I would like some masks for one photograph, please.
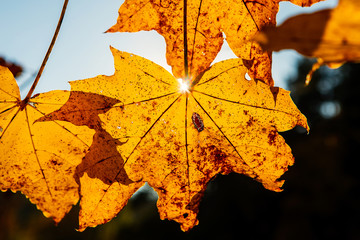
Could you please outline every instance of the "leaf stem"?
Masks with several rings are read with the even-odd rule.
[[[185,80],[187,80],[189,79],[188,64],[188,50],[187,33],[187,0],[183,0],[184,5],[183,8],[183,28],[184,46],[184,66],[185,76]]]
[[[21,107],[20,105],[21,111],[26,106],[29,101],[29,100],[37,85],[44,69],[51,52],[55,43],[64,17],[69,0],[64,0],[64,4],[63,5],[62,10],[56,29],[49,47],[41,65],[36,77],[29,91],[24,99],[21,103]]]

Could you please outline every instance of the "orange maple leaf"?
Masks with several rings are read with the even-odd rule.
[[[284,49],[294,49],[305,56],[321,58],[321,64],[329,64],[332,66],[338,66],[347,61],[356,62],[360,62],[360,14],[358,14],[360,10],[360,2],[351,0],[341,0],[336,8],[319,11],[311,14],[303,14],[290,18],[281,25],[275,28],[266,28],[259,34],[255,38],[266,50],[277,51]]]
[[[122,168],[107,175],[107,182],[87,173],[80,177],[81,187],[81,195],[80,230],[106,222],[116,216],[135,191],[146,182],[155,189],[159,196],[157,204],[162,219],[170,219],[179,222],[183,230],[187,231],[197,224],[198,207],[208,182],[219,173],[226,174],[233,172],[245,174],[259,181],[268,189],[279,192],[284,181],[278,179],[294,161],[290,148],[277,131],[287,131],[297,125],[308,129],[307,121],[293,103],[288,92],[280,88],[271,87],[259,81],[245,79],[246,68],[240,59],[232,59],[215,64],[192,82],[183,82],[179,81],[161,67],[146,59],[111,48],[115,61],[115,74],[111,76],[103,76],[71,82],[71,90],[89,92],[122,101],[106,112],[99,115],[102,128],[115,139],[113,145],[122,156]],[[107,159],[102,158],[91,161],[104,163]],[[125,176],[131,181],[120,181]]]
[[[76,167],[86,153],[90,145],[94,131],[84,126],[75,126],[67,122],[58,121],[36,122],[37,119],[58,109],[68,100],[70,92],[64,91],[54,91],[42,94],[30,99],[28,103],[21,102],[19,89],[13,76],[7,68],[0,66],[0,80],[2,84],[0,89],[0,188],[3,192],[9,189],[16,191],[20,191],[24,194],[43,212],[45,216],[53,218],[55,222],[59,222],[64,216],[79,199],[78,192],[78,185],[74,178]]]
[[[246,64],[250,70],[249,75],[255,79],[260,79],[272,86],[273,82],[271,75],[271,53],[263,52],[258,45],[249,42],[255,34],[265,26],[275,26],[277,13],[280,0],[264,0],[220,1],[184,0],[152,0],[148,1],[136,0],[126,0],[119,10],[119,16],[115,25],[110,28],[107,32],[135,32],[143,30],[155,30],[165,38],[167,48],[166,57],[175,77],[184,77],[184,45],[184,31],[186,32],[187,56],[190,76],[195,77],[208,68],[220,50],[224,39],[223,32],[230,47],[239,58],[251,61]],[[291,0],[297,5],[308,6],[321,0]]]

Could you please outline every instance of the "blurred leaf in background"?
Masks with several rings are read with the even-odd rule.
[[[15,78],[19,76],[20,76],[23,71],[23,70],[22,66],[16,63],[7,61],[2,57],[0,55],[0,66],[3,66],[9,68],[9,69],[14,76]]]

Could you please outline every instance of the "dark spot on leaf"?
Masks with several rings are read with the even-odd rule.
[[[158,188],[161,192],[162,193],[166,193],[166,190],[164,188],[160,187]]]
[[[50,163],[55,166],[59,166],[63,164],[61,163],[59,163],[56,159],[52,159],[51,158]]]
[[[214,160],[217,161],[222,161],[228,156],[225,153],[217,148],[213,150],[212,153],[215,157]]]
[[[168,153],[167,156],[167,162],[171,165],[175,165],[175,167],[177,163],[178,165],[178,157],[172,154],[173,153]]]
[[[253,117],[251,116],[250,116],[248,121],[247,122],[247,126],[249,127],[255,124],[253,123],[255,122]]]
[[[249,69],[253,66],[254,60],[252,59],[250,60],[242,59],[242,61],[245,67]]]
[[[348,40],[345,38],[343,38],[342,41],[342,45],[347,45],[348,44]]]
[[[239,31],[241,27],[241,24],[240,24],[237,29],[237,31]]]
[[[279,87],[270,87],[270,89],[273,95],[275,103],[276,104],[277,97],[279,92]]]
[[[268,139],[270,141],[268,141],[270,145],[274,144],[276,136],[276,132],[277,131],[273,130],[269,132]]]
[[[155,101],[152,101],[152,106],[154,107],[158,105],[159,104]]]

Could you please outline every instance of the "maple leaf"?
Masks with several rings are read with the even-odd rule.
[[[99,115],[102,128],[113,137],[112,143],[123,159],[121,169],[109,174],[107,182],[85,174],[80,178],[82,195],[87,190],[87,206],[81,205],[80,230],[106,222],[116,216],[134,192],[146,182],[155,189],[159,196],[157,204],[161,218],[174,220],[180,223],[185,232],[197,224],[198,207],[208,182],[219,173],[224,174],[235,172],[248,175],[260,182],[269,190],[280,191],[284,181],[278,179],[294,161],[290,148],[277,131],[287,131],[297,125],[308,129],[307,121],[293,103],[288,92],[280,88],[271,87],[260,81],[245,80],[247,69],[243,64],[241,59],[232,59],[215,64],[204,73],[189,83],[179,81],[161,67],[146,59],[111,48],[115,62],[115,74],[111,76],[103,76],[71,82],[72,91],[84,91],[117,99],[121,101],[106,112]],[[125,174],[132,181],[118,181]],[[104,162],[103,157],[95,162]]]
[[[126,205],[127,201],[136,190],[144,184],[140,182],[134,182],[129,179],[123,168],[124,161],[117,149],[117,146],[124,144],[113,138],[101,127],[101,122],[98,115],[107,111],[114,105],[120,101],[116,99],[92,93],[72,91],[68,101],[58,110],[39,119],[42,121],[52,121],[57,120],[68,121],[78,126],[85,125],[95,130],[96,132],[88,152],[77,167],[75,177],[80,186],[80,193],[81,197],[80,202],[79,222],[80,222],[79,230],[83,230],[87,227],[82,224],[86,223],[91,226],[95,219],[102,219],[103,222],[94,222],[95,226],[100,223],[104,223],[110,220],[114,217],[114,212],[118,213],[122,208]],[[90,212],[86,209],[91,209],[96,208],[106,191],[106,196],[111,198],[103,201],[111,203],[112,206],[108,208],[103,208],[99,211]],[[113,186],[109,189],[109,185]]]
[[[106,32],[135,32],[143,30],[155,30],[165,38],[166,44],[166,57],[175,77],[182,77],[186,75],[184,71],[184,39],[186,39],[187,51],[187,58],[190,76],[195,77],[208,68],[220,50],[223,43],[224,33],[231,49],[240,58],[247,60],[250,76],[254,79],[259,79],[273,86],[271,74],[271,53],[262,51],[258,45],[249,42],[256,33],[265,26],[276,26],[276,14],[278,10],[279,0],[235,1],[221,1],[213,0],[209,1],[195,0],[185,1],[185,6],[183,0],[152,0],[148,1],[138,0],[126,0],[119,10],[119,16],[115,25]],[[320,0],[293,0],[292,2],[301,6],[308,6]],[[183,36],[186,31],[186,37]]]
[[[321,1],[326,1],[324,0],[275,0],[278,2],[284,1],[288,1],[294,4],[298,5],[302,7],[309,7],[314,4]]]
[[[0,91],[0,188],[3,192],[9,189],[16,191],[20,191],[28,197],[43,213],[47,217],[53,218],[58,223],[78,200],[78,185],[74,178],[77,165],[81,163],[81,159],[86,153],[90,145],[94,131],[84,126],[75,126],[70,123],[58,121],[40,122],[36,120],[43,116],[56,110],[69,99],[70,91],[53,91],[41,94],[32,98],[27,102],[21,101],[19,89],[13,76],[7,68],[0,66],[0,79],[2,83]]]
[[[333,66],[340,66],[339,64],[348,61],[360,61],[360,15],[358,14],[360,10],[360,5],[358,1],[346,0],[341,0],[336,8],[332,10],[324,10],[309,14],[303,14],[290,18],[281,25],[275,28],[267,28],[254,38],[266,49],[271,50],[278,51],[282,49],[294,49],[305,56],[321,58],[321,63]]]

